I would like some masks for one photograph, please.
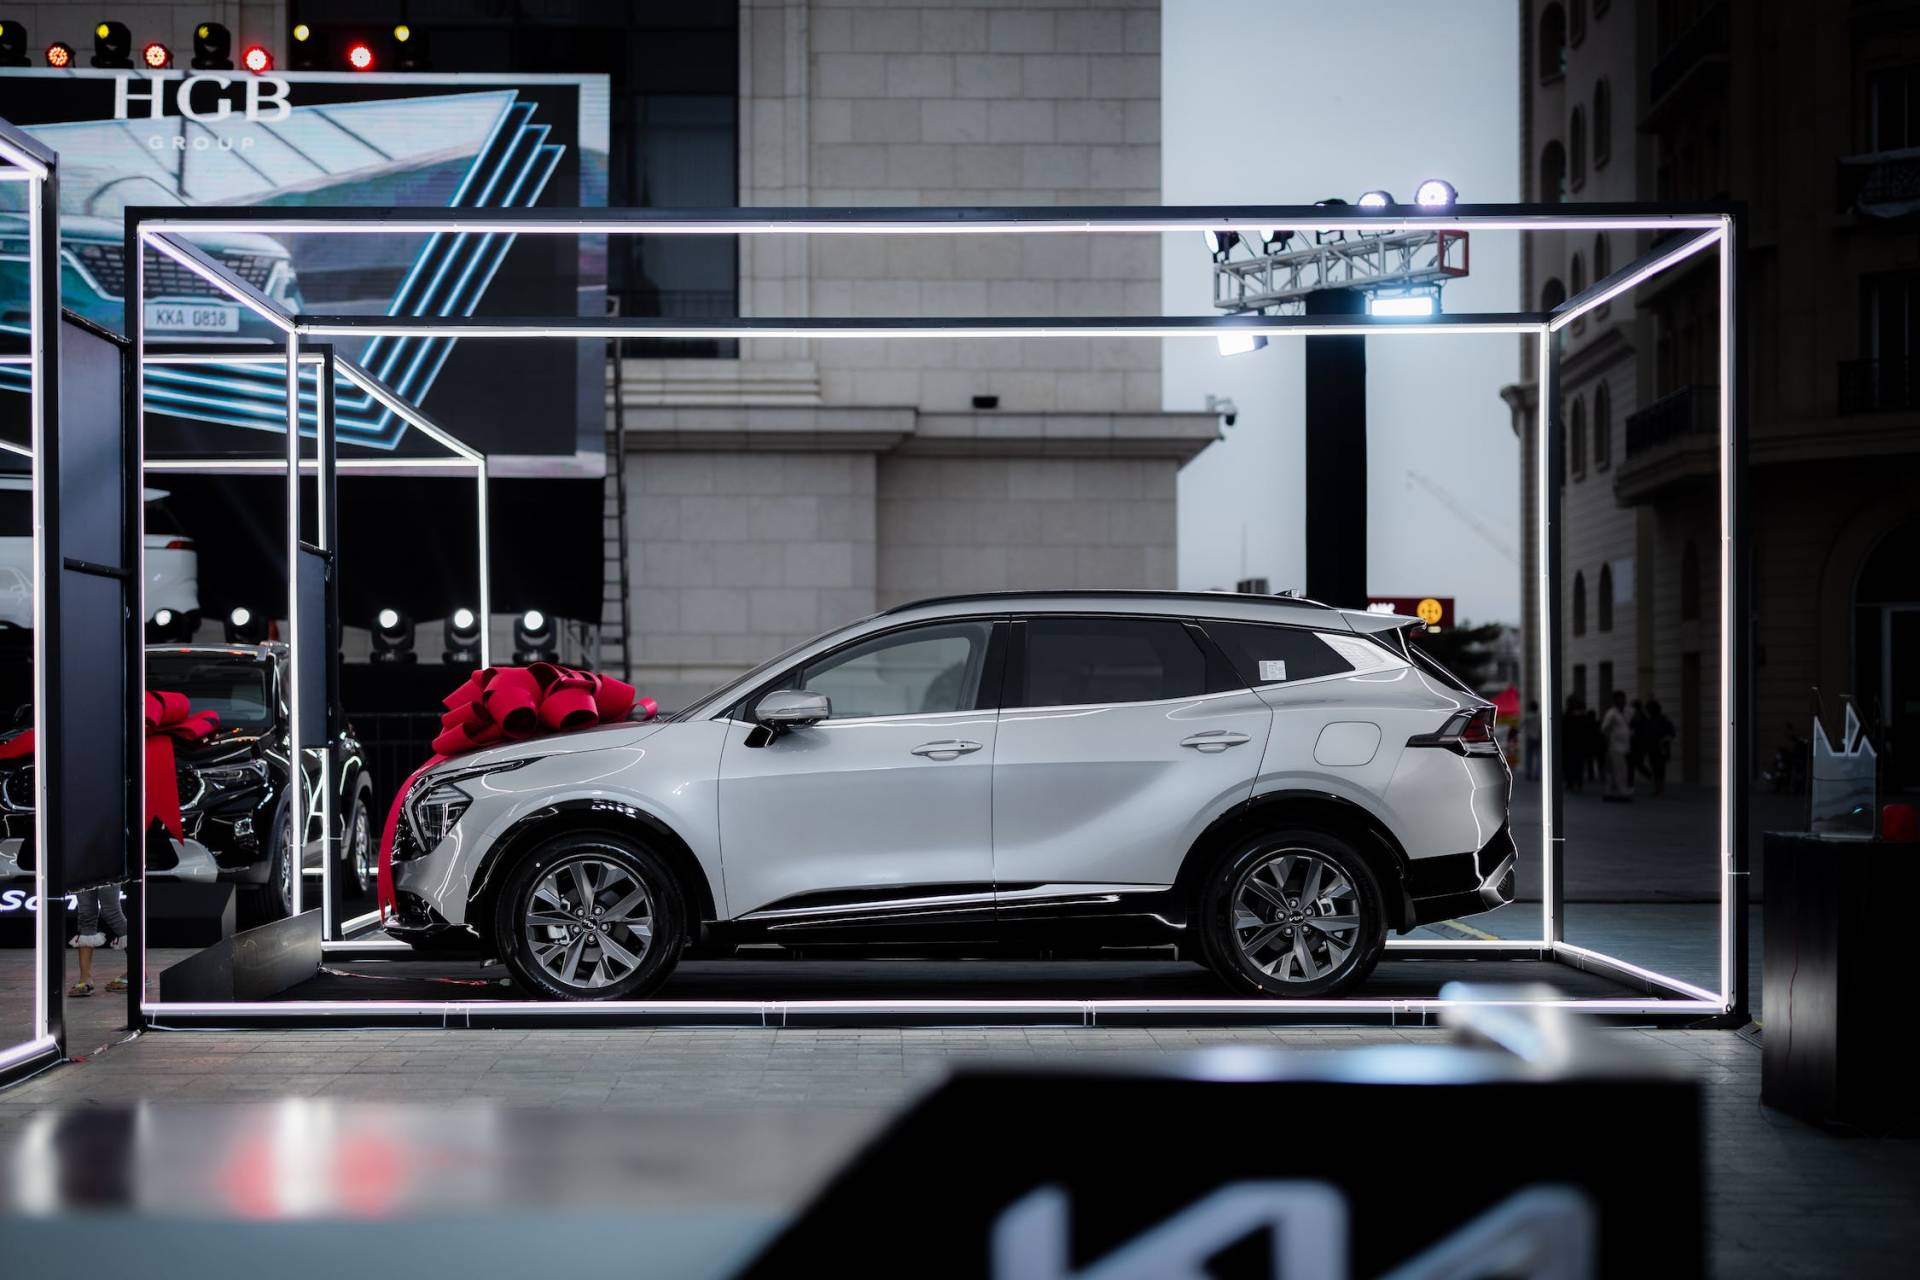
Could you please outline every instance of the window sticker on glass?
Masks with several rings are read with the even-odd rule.
[[[1261,660],[1258,665],[1260,679],[1262,683],[1283,682],[1287,679],[1285,660]]]

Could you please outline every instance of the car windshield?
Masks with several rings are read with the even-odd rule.
[[[147,681],[150,690],[179,692],[187,696],[192,711],[215,711],[223,729],[237,728],[256,730],[268,728],[273,720],[269,700],[268,665],[248,658],[200,654],[149,654]]]
[[[712,690],[689,703],[687,707],[670,718],[673,722],[685,719],[698,707],[708,702],[718,693],[736,686],[747,688],[781,667],[801,652],[832,636],[862,624],[880,615],[876,613],[847,623],[798,643],[742,675]]]

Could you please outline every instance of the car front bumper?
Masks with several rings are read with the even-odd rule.
[[[174,866],[163,868],[148,868],[145,873],[148,877],[172,879],[193,883],[213,883],[220,878],[220,869],[209,849],[196,840],[172,841],[175,860]],[[0,880],[33,877],[33,868],[20,866],[19,855],[23,840],[17,837],[0,840]]]

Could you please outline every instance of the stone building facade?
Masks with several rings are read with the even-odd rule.
[[[761,340],[744,341],[734,360],[624,360],[618,392],[627,422],[632,562],[630,634],[636,678],[669,707],[818,630],[916,597],[1001,588],[1173,587],[1175,477],[1179,466],[1218,435],[1214,416],[1162,413],[1156,340]],[[741,7],[739,203],[744,206],[1149,205],[1160,200],[1158,0],[1089,0],[1075,3],[882,5],[841,0],[744,0]],[[741,237],[740,301],[748,316],[1153,315],[1159,308],[1159,246],[1155,236]]]

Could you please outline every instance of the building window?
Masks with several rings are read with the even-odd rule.
[[[1598,664],[1598,682],[1597,686],[1598,700],[1596,705],[1603,710],[1611,705],[1614,691],[1614,662],[1604,661]]]
[[[1573,46],[1579,46],[1585,39],[1587,27],[1587,7],[1586,0],[1569,0],[1568,9],[1568,43]]]
[[[1610,388],[1604,380],[1595,388],[1593,418],[1593,459],[1596,470],[1608,468],[1611,460],[1611,429],[1612,425]]]
[[[1587,286],[1584,259],[1576,251],[1571,258],[1569,276],[1569,296],[1577,298]],[[1585,314],[1581,313],[1573,322],[1570,327],[1574,333],[1583,332],[1585,325]]]
[[[1699,554],[1695,542],[1690,539],[1685,542],[1681,554],[1679,576],[1679,616],[1684,621],[1696,620],[1700,617],[1701,603],[1701,588]]]
[[[1603,564],[1599,574],[1596,601],[1598,630],[1603,633],[1611,632],[1613,625],[1613,610],[1614,594],[1613,577],[1611,564]]]
[[[1567,200],[1566,155],[1561,143],[1555,140],[1547,143],[1542,152],[1539,169],[1539,197],[1544,202],[1561,202]]]
[[[1912,408],[1918,399],[1913,375],[1916,327],[1920,325],[1920,271],[1871,274],[1861,279],[1860,360],[1840,362],[1840,411],[1846,413],[1882,411]]]
[[[1595,239],[1593,249],[1593,278],[1596,283],[1606,278],[1611,273],[1609,245],[1605,233],[1597,233]],[[1610,308],[1610,302],[1601,305],[1594,310],[1596,318],[1605,317]]]
[[[1557,277],[1548,279],[1542,287],[1541,298],[1541,310],[1550,312],[1566,300],[1567,294],[1564,284]]]
[[[1560,4],[1552,3],[1541,12],[1538,48],[1538,67],[1540,83],[1545,84],[1556,82],[1564,76],[1567,58],[1565,12]]]
[[[1571,115],[1569,126],[1569,157],[1571,170],[1570,185],[1572,189],[1577,190],[1583,187],[1586,179],[1586,117],[1583,109],[1576,105]]]
[[[1555,425],[1558,460],[1556,470],[1558,483],[1563,489],[1567,482],[1568,455],[1566,422],[1562,420]]]
[[[1610,158],[1611,148],[1611,91],[1609,81],[1603,77],[1596,83],[1593,101],[1592,149],[1593,167],[1597,169],[1605,166]]]
[[[1587,666],[1583,663],[1574,665],[1572,669],[1572,691],[1570,701],[1585,705],[1587,698]]]
[[[1874,72],[1868,77],[1864,144],[1868,152],[1875,153],[1898,150],[1920,145],[1920,67],[1910,66]]]
[[[1583,572],[1576,572],[1573,581],[1572,619],[1573,635],[1583,637],[1586,633],[1586,584]]]
[[[1585,475],[1586,468],[1587,426],[1586,408],[1584,398],[1575,396],[1571,408],[1571,436],[1570,445],[1572,474],[1576,480]]]

